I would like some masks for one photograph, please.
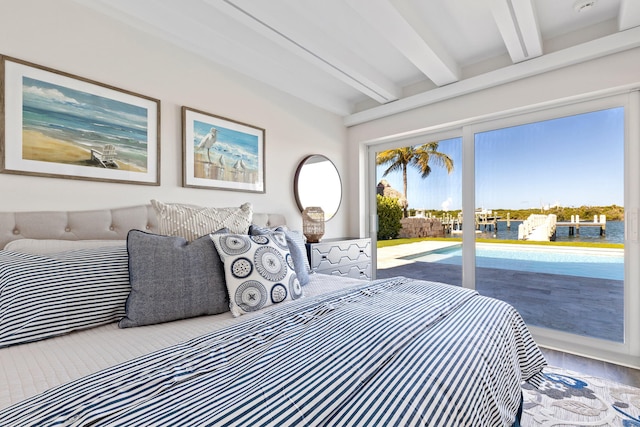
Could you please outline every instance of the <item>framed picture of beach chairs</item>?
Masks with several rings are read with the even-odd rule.
[[[265,129],[182,106],[183,145],[183,187],[191,187],[228,190],[265,193],[265,165],[264,161]]]
[[[0,96],[0,105],[4,105],[4,113],[0,122],[0,172],[29,175],[150,185],[160,185],[160,101],[152,98],[66,73],[5,56],[0,56],[1,87]]]

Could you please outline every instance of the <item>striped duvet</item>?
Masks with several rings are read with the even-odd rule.
[[[517,312],[506,303],[478,295],[475,291],[436,283],[397,278],[368,283],[364,286],[297,301],[232,326],[150,354],[55,388],[0,411],[0,425],[17,426],[41,425],[144,426],[275,426],[284,425],[307,426],[335,425],[352,426],[507,426],[513,424],[520,402],[520,385],[523,380],[534,382],[545,361]]]

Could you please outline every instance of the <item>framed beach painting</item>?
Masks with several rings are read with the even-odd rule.
[[[254,126],[182,106],[183,144],[183,187],[205,188],[265,193],[265,165],[264,160],[265,130]]]
[[[0,94],[0,104],[4,107],[0,125],[0,172],[29,175],[150,185],[160,185],[160,101],[155,99],[10,57],[2,56],[0,64],[2,83]]]

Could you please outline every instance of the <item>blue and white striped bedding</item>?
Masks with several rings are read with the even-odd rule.
[[[197,425],[262,426],[285,425],[363,425],[496,426],[513,424],[520,402],[520,382],[529,379],[534,380],[545,362],[518,313],[506,303],[480,296],[474,291],[441,284],[398,278],[368,283],[360,287],[293,302],[232,326],[150,354],[55,388],[3,410],[0,414],[0,425],[17,426],[40,425],[83,425],[102,426]]]
[[[0,348],[56,336],[117,321],[125,315],[125,302],[130,292],[127,249],[124,245],[82,249],[44,255],[31,254],[7,251],[0,251]]]

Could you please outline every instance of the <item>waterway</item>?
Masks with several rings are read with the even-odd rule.
[[[558,227],[556,234],[556,242],[579,242],[602,243],[624,243],[624,221],[607,221],[606,226],[606,232],[604,236],[600,236],[600,227],[584,227],[580,228],[579,233],[569,237],[569,227]],[[512,220],[508,229],[506,220],[499,220],[497,230],[486,230],[481,226],[481,233],[477,234],[478,238],[496,239],[505,240],[518,240],[518,226],[524,221],[516,221]],[[454,235],[451,237],[459,237],[459,235]]]

